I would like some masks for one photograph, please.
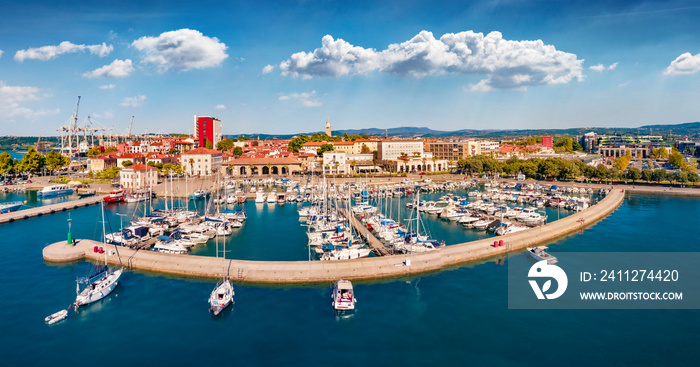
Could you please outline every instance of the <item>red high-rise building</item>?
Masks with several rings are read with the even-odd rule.
[[[551,148],[553,148],[552,137],[553,136],[543,136],[542,139],[542,145]]]
[[[221,129],[221,121],[214,117],[208,116],[200,116],[194,115],[194,138],[199,147],[205,147],[208,141],[212,143],[212,147],[215,148],[218,142],[222,140]]]

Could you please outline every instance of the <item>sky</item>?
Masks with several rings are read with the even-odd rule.
[[[323,130],[327,118],[335,129],[386,128],[406,126],[427,127],[437,130],[566,128],[573,127],[634,127],[649,124],[670,124],[700,121],[700,3],[693,1],[560,1],[552,0],[432,1],[407,0],[397,1],[150,1],[16,1],[0,0],[0,135],[56,136],[60,126],[68,124],[80,95],[78,124],[125,133],[133,116],[133,133],[192,133],[194,115],[220,118],[224,134],[288,134]]]

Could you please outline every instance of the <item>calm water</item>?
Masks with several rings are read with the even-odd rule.
[[[207,298],[215,282],[139,272],[126,272],[118,289],[106,299],[69,316],[69,320],[47,327],[42,318],[75,301],[75,277],[86,274],[89,264],[52,265],[42,262],[41,251],[45,245],[65,238],[67,213],[59,213],[0,226],[0,243],[5,254],[0,259],[0,331],[0,352],[4,365],[41,365],[64,366],[87,363],[105,366],[144,365],[284,365],[288,366],[369,365],[609,365],[616,364],[671,365],[697,365],[700,358],[696,342],[700,331],[700,312],[696,310],[508,310],[507,305],[507,261],[492,260],[420,277],[355,284],[359,309],[351,319],[336,319],[330,307],[330,286],[268,287],[235,284],[235,305],[217,320],[209,315]],[[700,199],[631,196],[610,217],[586,230],[559,240],[549,246],[555,251],[700,251],[695,228],[700,211]],[[257,207],[249,202],[246,207],[250,220],[230,241],[228,257],[256,259],[306,259],[305,235],[298,223],[294,205]],[[100,238],[99,207],[94,206],[72,211],[74,237]],[[455,244],[475,234],[429,218],[433,236]],[[114,213],[133,211],[137,205],[108,206],[111,224],[120,221]]]

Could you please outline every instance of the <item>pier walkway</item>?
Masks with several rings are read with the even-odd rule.
[[[0,224],[8,223],[24,219],[51,214],[58,212],[70,210],[88,206],[100,203],[103,200],[104,196],[97,195],[81,199],[68,201],[60,203],[40,206],[23,209],[13,212],[0,214]]]
[[[386,248],[382,242],[378,239],[350,212],[345,209],[340,208],[340,213],[347,218],[360,236],[364,238],[366,242],[375,254],[379,256],[386,256],[392,253]]]
[[[66,246],[66,240],[49,245],[43,249],[43,258],[50,262],[69,262],[87,258],[94,261],[103,261],[104,255],[94,251],[94,246],[104,247],[109,254],[108,261],[116,266],[123,262],[126,267],[143,270],[197,277],[218,278],[228,275],[233,281],[256,283],[294,283],[298,284],[330,282],[339,279],[373,279],[397,277],[435,271],[462,263],[490,258],[550,241],[569,233],[578,231],[599,221],[616,209],[624,201],[624,190],[615,189],[597,204],[583,211],[545,225],[520,232],[499,237],[506,244],[501,247],[493,247],[494,238],[480,240],[443,247],[439,250],[415,254],[386,256],[337,261],[256,261],[234,260],[202,256],[166,254],[152,251],[136,250],[118,247],[119,257],[115,254],[115,246],[88,240],[78,240],[76,246]]]

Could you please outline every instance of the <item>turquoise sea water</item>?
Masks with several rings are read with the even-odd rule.
[[[337,319],[330,308],[330,285],[298,286],[260,286],[235,284],[235,305],[218,319],[209,315],[207,298],[215,282],[134,271],[126,273],[114,294],[57,324],[47,327],[42,318],[74,302],[75,277],[86,274],[88,262],[54,265],[43,262],[40,251],[48,243],[65,239],[67,212],[0,225],[0,310],[0,353],[4,365],[40,365],[63,366],[88,363],[104,366],[145,365],[189,366],[206,364],[258,366],[401,365],[634,365],[697,365],[700,358],[696,343],[700,330],[700,310],[508,310],[507,305],[507,259],[495,259],[418,277],[371,282],[355,282],[358,310],[352,318]],[[620,207],[604,220],[591,227],[550,244],[551,251],[700,251],[695,228],[700,211],[700,200],[693,198],[674,198],[630,195]],[[230,241],[230,258],[302,260],[307,258],[303,228],[299,227],[295,205],[257,207],[251,202],[246,205],[249,221]],[[100,238],[99,206],[71,210],[74,238]],[[428,218],[433,236],[454,244],[474,235],[468,231]],[[120,221],[114,211],[132,211],[135,204],[107,206],[111,224]]]

